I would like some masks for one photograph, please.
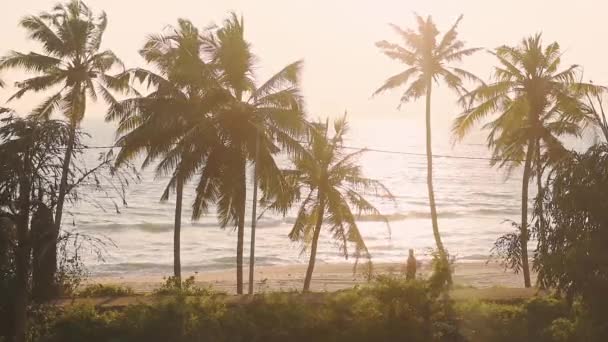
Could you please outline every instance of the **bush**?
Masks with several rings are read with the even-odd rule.
[[[76,295],[79,297],[89,298],[94,297],[112,297],[129,296],[134,294],[133,288],[116,285],[92,284],[87,286],[81,290],[77,291]]]
[[[153,293],[154,295],[165,296],[170,295],[193,296],[207,296],[217,294],[221,294],[208,287],[201,287],[196,285],[194,276],[192,276],[181,282],[177,278],[173,277],[169,277],[165,279],[165,283],[159,288],[154,290]]]
[[[536,298],[520,304],[502,304],[474,301],[454,303],[442,296],[437,297],[426,281],[405,281],[400,278],[380,277],[372,285],[331,293],[270,293],[244,297],[210,296],[206,294],[199,296],[176,295],[159,297],[153,304],[136,304],[120,310],[102,312],[88,306],[67,307],[64,312],[51,311],[39,316],[38,321],[33,323],[38,334],[31,341],[144,341],[148,342],[175,341],[179,342],[196,341],[262,341],[266,342],[283,341],[349,341],[449,341],[492,342],[523,341],[557,342],[572,341],[600,341],[591,329],[592,325],[586,315],[583,306],[577,304],[572,311],[563,300],[551,298]]]

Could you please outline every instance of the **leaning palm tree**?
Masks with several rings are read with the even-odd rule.
[[[431,98],[433,82],[437,83],[441,80],[451,89],[460,94],[464,91],[463,80],[477,80],[476,76],[465,70],[447,64],[461,61],[464,57],[469,56],[479,50],[478,48],[465,48],[463,42],[458,40],[457,27],[463,16],[461,16],[444,36],[438,41],[439,32],[430,16],[426,19],[416,15],[418,26],[417,31],[403,29],[393,24],[391,26],[403,40],[404,46],[384,41],[376,43],[385,55],[406,65],[407,69],[400,73],[389,78],[384,85],[375,91],[374,95],[399,87],[406,86],[406,89],[401,98],[401,104],[426,96],[426,143],[427,165],[427,185],[433,232],[437,249],[444,260],[447,256],[439,230],[433,183],[433,173],[431,123]]]
[[[564,149],[559,140],[560,135],[580,135],[580,127],[585,119],[584,108],[580,94],[583,89],[592,90],[595,86],[578,82],[579,66],[573,65],[563,70],[559,70],[562,54],[558,43],[553,43],[543,48],[541,34],[524,39],[517,47],[501,46],[491,53],[498,59],[500,65],[494,68],[494,83],[482,85],[461,98],[465,111],[455,121],[453,129],[456,138],[462,139],[476,123],[493,114],[498,116],[484,127],[490,129],[488,143],[493,152],[493,163],[511,168],[524,165],[522,184],[521,217],[520,233],[521,263],[526,288],[531,286],[527,247],[529,238],[528,215],[528,185],[536,163],[537,180],[542,177],[541,153],[545,150],[549,159],[554,160],[564,153]]]
[[[117,145],[122,147],[116,161],[117,165],[127,162],[142,153],[147,154],[142,164],[142,169],[156,162],[156,177],[170,176],[169,181],[161,197],[161,201],[168,200],[170,193],[174,191],[176,197],[174,231],[174,275],[177,285],[181,284],[181,269],[180,246],[182,208],[184,184],[195,174],[205,159],[208,151],[219,139],[213,130],[214,125],[209,119],[211,106],[221,102],[212,90],[213,70],[202,60],[201,49],[202,42],[199,31],[190,21],[179,19],[177,27],[170,27],[165,34],[150,36],[140,52],[141,56],[154,67],[155,72],[137,68],[125,72],[131,79],[152,88],[150,94],[116,102],[109,108],[106,119],[119,121]]]
[[[356,221],[357,217],[363,214],[370,214],[383,219],[388,225],[388,221],[373,204],[365,198],[365,194],[381,195],[392,199],[394,197],[387,188],[378,181],[363,177],[361,169],[356,160],[366,149],[347,153],[342,141],[348,129],[346,116],[333,122],[333,137],[328,137],[329,129],[327,124],[316,123],[316,129],[311,132],[307,152],[293,158],[294,170],[283,170],[289,187],[287,192],[278,193],[275,199],[264,198],[270,209],[286,212],[295,202],[301,202],[294,225],[289,235],[291,240],[303,242],[305,250],[310,246],[310,256],[303,289],[309,291],[315,264],[319,238],[323,226],[327,227],[343,256],[347,258],[351,255],[349,247],[354,247],[353,256],[371,258]]]
[[[36,75],[16,83],[18,90],[9,100],[18,99],[27,93],[34,92],[53,91],[51,95],[31,111],[31,117],[47,121],[56,111],[62,113],[71,127],[70,141],[67,145],[63,162],[63,170],[60,182],[55,217],[56,230],[60,228],[65,198],[69,188],[67,183],[76,132],[85,114],[88,99],[97,100],[98,94],[106,101],[113,101],[111,90],[123,90],[127,87],[125,81],[107,74],[116,66],[123,67],[121,62],[111,50],[101,50],[101,45],[107,22],[106,13],[95,15],[83,1],[73,0],[64,4],[58,4],[49,12],[44,12],[37,16],[28,16],[22,19],[20,25],[29,32],[27,37],[42,44],[42,53],[24,53],[13,51],[0,58],[0,70],[11,68],[21,68]]]
[[[214,67],[218,84],[225,92],[230,99],[220,108],[214,111],[214,118],[219,134],[225,142],[223,150],[219,149],[209,155],[201,176],[194,205],[194,218],[198,217],[206,211],[210,203],[216,201],[221,225],[226,228],[230,224],[237,229],[237,251],[236,255],[237,277],[237,293],[243,293],[243,250],[246,200],[247,164],[251,162],[255,164],[254,189],[260,188],[264,191],[278,191],[283,185],[280,170],[275,161],[274,156],[282,151],[292,153],[301,149],[298,139],[306,130],[299,85],[300,61],[288,65],[261,85],[257,87],[253,76],[255,58],[244,36],[244,20],[233,13],[222,26],[204,37],[204,48],[208,54],[209,62]],[[250,277],[249,292],[253,291],[254,243],[256,238],[253,234],[250,261]],[[253,198],[253,204],[257,205],[257,198]],[[251,223],[256,224],[254,216]]]

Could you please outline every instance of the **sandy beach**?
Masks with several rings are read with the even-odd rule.
[[[505,270],[501,265],[482,262],[454,263],[454,281],[456,285],[480,288],[500,287],[517,288],[522,287],[523,283],[522,276]],[[301,290],[307,265],[256,267],[254,288],[255,292]],[[365,265],[360,265],[357,274],[353,274],[353,264],[317,264],[311,286],[313,291],[334,291],[352,287],[358,284],[363,284],[367,282],[367,278],[364,273]],[[153,274],[142,276],[98,277],[88,278],[87,283],[113,284],[131,287],[138,293],[148,293],[161,285],[166,274]],[[231,270],[200,273],[184,273],[183,278],[194,276],[197,284],[211,287],[216,290],[234,294],[236,290],[235,277],[235,270]],[[397,274],[402,271],[403,264],[385,264],[374,264],[374,274]],[[427,277],[430,270],[430,265],[426,263],[419,268],[418,276]],[[245,288],[247,288],[248,268],[244,268]]]

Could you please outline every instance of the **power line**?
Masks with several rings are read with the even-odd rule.
[[[426,157],[426,153],[407,152],[403,151],[388,150],[373,148],[350,146],[341,146],[344,148],[354,150],[363,150],[371,152],[391,154],[404,155]],[[459,159],[468,160],[500,161],[505,161],[502,159],[483,157],[475,157],[454,155],[438,154],[432,154],[433,159],[434,158]],[[75,149],[83,150],[106,149],[119,148],[122,146],[84,146]],[[507,159],[507,161],[519,162],[523,162],[523,160]]]
[[[378,149],[357,147],[347,146],[342,146],[343,148],[350,149],[364,150],[366,151],[391,154],[407,155],[418,156],[422,156],[426,157],[428,155],[425,153],[421,153],[398,151],[386,150]],[[436,154],[432,154],[432,158],[437,158],[460,159],[476,160],[495,161],[501,161],[502,159],[491,158],[483,157],[474,157],[464,156],[450,155]],[[518,160],[511,160],[514,161],[520,161]]]

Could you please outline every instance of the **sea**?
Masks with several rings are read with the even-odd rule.
[[[421,260],[429,257],[430,250],[434,245],[427,192],[424,124],[419,120],[413,129],[410,121],[395,119],[355,119],[350,121],[350,130],[345,146],[370,148],[359,160],[365,176],[382,181],[394,195],[395,200],[368,194],[370,199],[389,220],[388,226],[378,217],[361,217],[357,223],[375,263],[404,262],[411,248]],[[173,245],[174,197],[165,202],[159,200],[167,181],[165,177],[156,177],[152,167],[141,171],[139,181],[130,183],[126,190],[124,204],[112,189],[98,192],[81,187],[82,199],[70,205],[64,219],[64,230],[93,237],[97,241],[103,241],[102,258],[90,248],[84,247],[81,253],[92,276],[172,275]],[[512,221],[518,221],[520,210],[521,173],[518,169],[511,172],[491,167],[489,161],[490,153],[482,138],[455,144],[446,129],[435,133],[433,144],[434,162],[434,181],[441,236],[448,252],[460,262],[487,261],[494,242],[500,235],[513,231]],[[236,232],[233,228],[220,229],[214,208],[198,221],[190,220],[195,183],[188,183],[185,188],[181,240],[181,259],[183,271],[187,273],[227,270],[235,267]],[[296,208],[284,216],[268,212],[258,221],[255,244],[256,266],[304,264],[308,258],[300,243],[289,241],[288,234],[294,222]],[[352,257],[345,259],[326,229],[321,235],[316,263],[333,263],[356,262]],[[112,141],[111,127],[88,127],[92,137],[88,145],[106,145]],[[250,215],[248,211],[245,235],[245,256],[249,255]],[[100,150],[88,150],[86,158],[91,160]],[[252,192],[250,183],[247,194]],[[248,197],[248,209],[252,202]]]

